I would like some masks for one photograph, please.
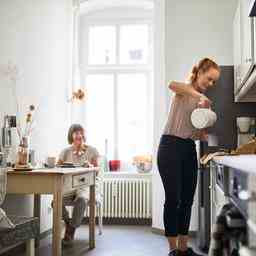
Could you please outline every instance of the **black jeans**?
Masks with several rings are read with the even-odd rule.
[[[183,139],[175,136],[167,135],[163,135],[161,138],[158,150],[157,160],[159,172],[162,180],[165,192],[164,217],[165,235],[168,237],[180,235],[187,235],[189,229],[191,214],[191,209],[193,202],[194,195],[197,183],[197,157],[195,143],[192,139]]]

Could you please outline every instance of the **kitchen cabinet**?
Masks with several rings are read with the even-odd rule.
[[[234,66],[234,90],[236,94],[236,92],[241,84],[241,71],[240,71],[242,63],[241,52],[241,20],[240,9],[241,11],[240,5],[240,1],[238,1],[238,4],[234,18],[233,25],[233,46]]]
[[[252,70],[254,62],[253,39],[253,18],[248,17],[248,13],[250,5],[250,0],[239,0],[238,3],[236,12],[234,17],[233,26],[233,39],[234,45],[233,49],[234,61],[234,86],[235,94],[240,90],[241,86],[247,79]]]
[[[241,54],[242,60],[241,73],[242,83],[248,76],[248,75],[251,71],[251,65],[252,67],[254,57],[253,56],[252,44],[253,42],[253,19],[250,17],[248,17],[248,13],[250,5],[250,0],[241,0],[241,6],[240,4],[241,12],[241,34],[242,56]]]

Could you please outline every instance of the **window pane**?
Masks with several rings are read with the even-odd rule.
[[[125,25],[120,27],[120,63],[123,64],[146,64],[149,60],[148,51],[149,53],[149,26],[147,25]]]
[[[113,26],[95,26],[89,28],[89,64],[115,64],[116,54],[116,28]]]
[[[100,152],[100,154],[105,154],[105,141],[108,140],[108,158],[113,160],[114,136],[114,128],[113,124],[114,120],[114,108],[113,104],[114,100],[113,98],[114,92],[114,76],[110,74],[104,75],[98,74],[100,75],[88,75],[86,81],[86,87],[88,91],[88,98],[86,104],[86,128],[87,133],[88,143],[89,144],[97,148]]]
[[[148,103],[147,94],[147,84],[146,75],[142,74],[122,74],[118,76],[118,143],[119,155],[120,159],[130,162],[135,155],[140,154],[148,153],[150,148],[148,138],[149,131],[150,127],[149,126],[148,117],[151,113],[150,114],[147,107]]]

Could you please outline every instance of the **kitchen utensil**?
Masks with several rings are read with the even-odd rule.
[[[197,108],[192,112],[191,117],[191,121],[193,126],[198,129],[202,129],[210,127],[216,122],[217,118],[217,116],[215,112],[208,108]]]

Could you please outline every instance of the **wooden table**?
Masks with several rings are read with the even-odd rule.
[[[68,194],[85,187],[90,187],[90,205],[89,228],[89,245],[90,249],[95,248],[95,186],[96,172],[99,168],[94,167],[92,168],[65,168],[43,169],[39,169],[31,171],[17,171],[9,170],[7,173],[8,178],[7,187],[7,193],[16,194],[53,194],[53,226],[52,249],[52,256],[61,256],[61,232],[62,210],[62,203],[63,195]]]

